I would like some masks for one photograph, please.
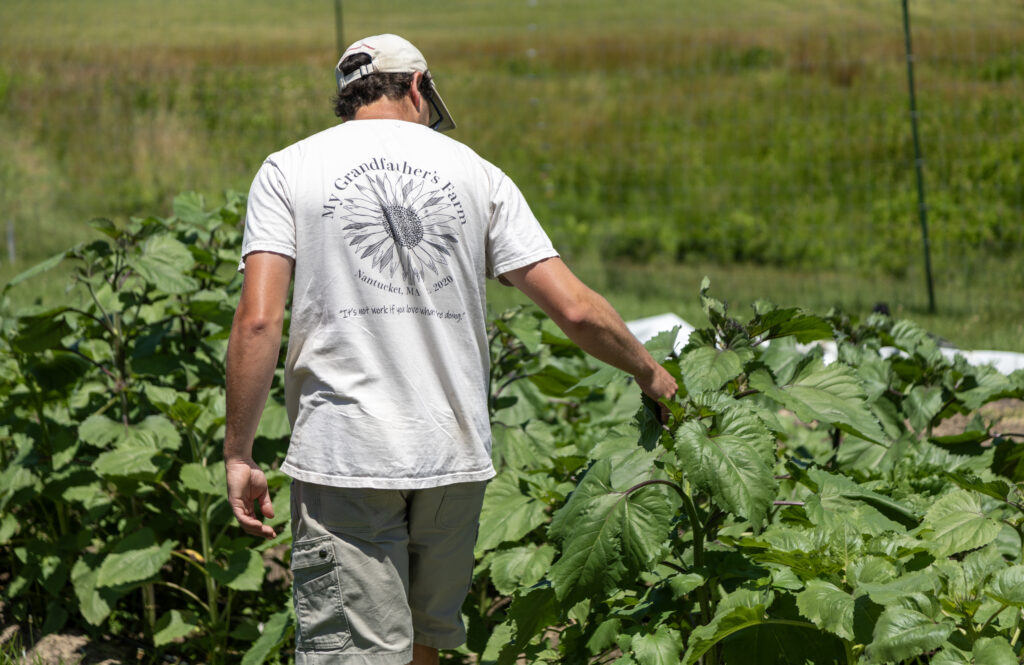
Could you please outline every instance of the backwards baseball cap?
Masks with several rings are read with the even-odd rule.
[[[342,55],[336,67],[335,72],[339,92],[351,83],[375,72],[388,73],[403,73],[422,72],[429,75],[427,64],[421,52],[412,44],[403,38],[393,34],[383,34],[362,39],[350,45]],[[431,108],[429,125],[432,129],[443,132],[455,129],[455,124],[447,108],[439,94],[431,78],[430,84],[431,92],[427,97]],[[342,73],[341,64],[347,57],[360,53],[368,55],[371,61],[346,75]]]

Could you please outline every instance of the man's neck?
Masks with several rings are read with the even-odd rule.
[[[396,119],[415,123],[419,121],[419,115],[407,96],[397,100],[393,100],[383,97],[373,102],[357,109],[353,119],[357,120],[378,119]]]

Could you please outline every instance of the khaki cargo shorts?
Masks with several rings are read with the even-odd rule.
[[[404,665],[411,661],[413,642],[440,649],[457,648],[467,639],[460,611],[471,581],[474,562],[473,552],[486,482],[464,483],[419,490],[387,490],[326,487],[295,480],[292,485],[291,504],[293,545],[291,568],[294,574],[293,597],[297,622],[296,639],[296,665],[320,665],[330,663],[386,665]]]

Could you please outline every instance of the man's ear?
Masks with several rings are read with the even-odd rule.
[[[427,103],[423,96],[420,92],[419,87],[423,76],[422,72],[416,71],[414,74],[410,87],[410,98],[417,112],[422,112],[422,105]]]

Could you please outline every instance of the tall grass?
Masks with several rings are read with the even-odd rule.
[[[384,31],[403,33],[422,47],[460,126],[455,134],[514,177],[567,258],[597,277],[610,265],[685,271],[708,265],[789,301],[796,297],[857,308],[881,299],[914,311],[924,294],[899,3],[792,0],[733,2],[654,0],[644,3],[448,1],[426,4],[394,0],[344,7],[347,38]],[[88,217],[165,213],[174,194],[191,188],[215,197],[225,189],[245,189],[264,155],[335,122],[329,104],[336,53],[332,2],[305,0],[293,3],[189,0],[157,5],[139,0],[7,0],[0,10],[0,211],[17,226],[19,265],[9,266],[0,251],[0,280],[84,237]],[[930,224],[942,325],[979,316],[993,332],[970,330],[978,345],[1022,348],[1015,325],[1024,315],[1024,106],[1018,102],[1024,77],[1024,8],[1004,0],[955,3],[937,1],[912,3]],[[657,306],[670,309],[678,298],[667,295]],[[697,281],[679,287],[688,298]],[[659,291],[653,282],[636,290]]]

